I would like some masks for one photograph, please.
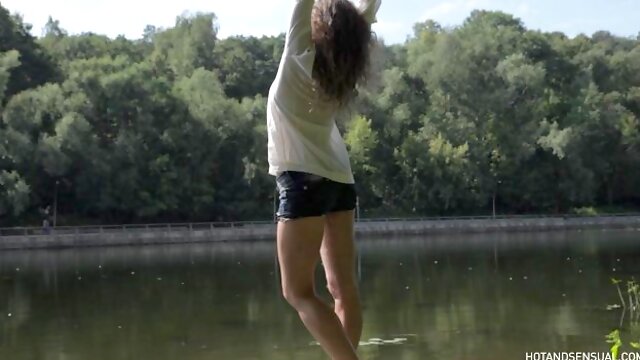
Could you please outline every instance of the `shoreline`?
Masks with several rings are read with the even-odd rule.
[[[4,235],[6,228],[0,238],[0,251],[12,250],[124,246],[136,246],[183,243],[255,241],[275,241],[275,224],[271,222],[242,223],[174,224],[61,228],[55,229],[51,234],[44,234],[40,228],[16,228],[16,232],[23,230],[24,234]],[[580,229],[640,229],[640,214],[627,215],[582,217],[555,216],[541,217],[485,217],[425,219],[389,219],[361,220],[355,223],[356,237],[369,237],[458,233],[537,232]]]

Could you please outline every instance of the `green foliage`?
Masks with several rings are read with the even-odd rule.
[[[373,162],[372,153],[378,144],[378,138],[376,133],[371,127],[371,120],[368,120],[362,116],[357,116],[349,123],[348,131],[345,136],[345,142],[349,147],[352,164],[356,169],[362,170],[366,173],[374,173],[376,170],[375,163]]]
[[[197,68],[213,69],[215,62],[213,50],[217,41],[217,25],[215,24],[216,16],[211,13],[199,13],[195,14],[185,14],[178,17],[174,28],[154,32],[152,38],[154,49],[150,59],[159,67],[170,71],[177,76],[190,76]]]
[[[618,358],[619,350],[622,345],[622,343],[619,330],[616,329],[607,335],[606,336],[606,342],[610,344],[612,344],[610,350],[611,353],[614,360]]]
[[[580,208],[574,208],[573,211],[574,214],[584,216],[596,216],[599,214],[597,210],[598,209],[596,209],[592,207],[582,207]]]
[[[19,56],[19,52],[15,50],[11,50],[5,53],[0,53],[0,106],[4,99],[5,92],[10,79],[11,70],[19,66],[20,65]]]
[[[627,335],[634,337],[638,335],[640,328],[640,285],[633,278],[626,281],[626,291],[628,300],[626,303],[620,284],[623,284],[623,280],[611,278],[611,282],[616,288],[622,306],[617,304],[608,306],[606,310],[622,309],[622,316],[620,322],[620,327],[623,327],[623,321],[628,312],[629,323]],[[622,338],[620,330],[617,329],[605,336],[606,342],[612,344],[610,350],[613,358],[617,359],[621,348],[623,347],[625,343]],[[640,342],[629,341],[629,345],[635,349],[640,349]]]
[[[258,94],[266,97],[270,86],[276,76],[278,65],[284,46],[284,36],[277,37],[264,37],[260,39],[253,37],[231,37],[217,42],[213,52],[218,72],[227,96],[238,99],[246,97],[252,97]]]
[[[0,215],[4,216],[7,215],[17,216],[26,210],[29,204],[30,187],[20,176],[16,171],[8,172],[3,169],[0,173]]]
[[[69,35],[58,21],[50,18],[40,39],[33,38],[21,18],[0,7],[0,212],[2,225],[13,225],[38,215],[38,209],[52,204],[57,191],[61,225],[69,218],[104,222],[267,219],[271,217],[274,183],[267,173],[266,98],[282,56],[284,37],[235,37],[219,40],[215,14],[182,14],[171,28],[146,27],[142,40],[114,39],[97,34]],[[405,44],[388,46],[380,42],[373,53],[371,78],[345,122],[340,122],[350,154],[364,216],[477,214],[490,212],[494,200],[500,213],[557,212],[595,213],[595,209],[640,206],[640,60],[640,41],[601,32],[569,38],[562,34],[527,30],[519,19],[500,12],[474,11],[461,26],[447,29],[430,20],[414,25],[414,34]]]
[[[4,95],[8,98],[21,91],[27,89],[44,84],[49,81],[53,81],[57,78],[58,72],[56,67],[50,57],[36,42],[29,32],[30,27],[22,22],[22,19],[18,16],[11,16],[8,10],[0,5],[0,54],[14,50],[18,52],[20,59],[19,65],[15,66],[8,81],[3,87],[6,87]],[[4,71],[0,68],[0,74]]]

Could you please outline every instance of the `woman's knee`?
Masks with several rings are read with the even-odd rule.
[[[358,301],[358,293],[357,286],[355,280],[351,280],[347,279],[341,280],[332,277],[327,279],[327,288],[330,294],[334,300],[345,302],[354,301]]]
[[[283,284],[282,292],[283,296],[288,303],[293,307],[297,309],[303,306],[310,300],[316,296],[312,288],[295,286]]]

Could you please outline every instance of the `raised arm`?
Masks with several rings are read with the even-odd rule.
[[[359,8],[361,12],[370,24],[375,24],[377,21],[376,15],[381,5],[381,0],[360,0]]]
[[[311,47],[311,14],[314,4],[314,0],[295,0],[295,5],[291,17],[289,28],[286,37],[285,48],[285,52],[289,54],[295,54],[300,53]]]
[[[301,53],[312,46],[311,33],[311,14],[314,4],[314,0],[295,0],[294,8],[291,17],[289,28],[286,36],[285,51],[288,54],[296,54]],[[381,0],[360,0],[359,10],[371,25],[377,22],[376,15],[381,5]]]

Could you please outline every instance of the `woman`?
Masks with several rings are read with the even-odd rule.
[[[356,351],[362,331],[362,316],[354,269],[355,249],[353,234],[354,212],[356,201],[354,182],[346,147],[335,122],[336,113],[355,97],[357,83],[364,78],[369,59],[369,51],[372,40],[371,27],[381,0],[363,0],[359,9],[347,0],[296,0],[278,73],[269,93],[268,106],[268,141],[269,173],[275,176],[280,195],[280,205],[278,210],[277,245],[284,298],[295,308],[306,327],[332,359],[357,359]],[[314,270],[321,257],[324,267],[329,291],[335,301],[333,309],[319,299],[314,291]]]

